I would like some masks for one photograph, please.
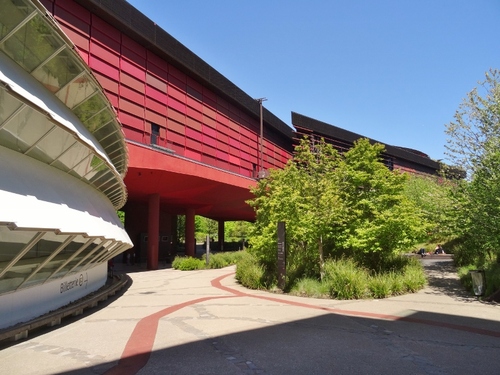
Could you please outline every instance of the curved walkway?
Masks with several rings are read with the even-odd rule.
[[[381,300],[355,301],[338,301],[303,298],[248,290],[235,283],[232,269],[184,272],[172,270],[130,273],[133,283],[125,293],[105,307],[65,326],[4,348],[0,353],[3,372],[15,374],[301,374],[451,374],[478,371],[484,374],[498,374],[496,358],[500,345],[500,306],[493,304],[485,304],[463,294],[452,272],[451,259],[430,257],[422,260],[429,273],[429,286],[418,293]]]

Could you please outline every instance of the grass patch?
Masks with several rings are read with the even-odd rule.
[[[260,265],[257,259],[252,255],[247,253],[246,255],[240,258],[237,264],[236,273],[235,277],[238,282],[244,286],[251,289],[265,289],[265,276],[264,267]]]
[[[337,299],[355,299],[366,298],[368,295],[368,271],[358,266],[353,259],[344,258],[336,261],[330,260],[326,262],[324,268],[325,274],[323,282],[327,284],[330,297]]]
[[[385,298],[418,291],[426,285],[426,278],[419,260],[413,257],[390,257],[384,262],[382,270],[375,272],[359,265],[352,258],[344,258],[337,260],[329,259],[324,266],[325,274],[322,281],[308,276],[294,281],[293,285],[289,285],[289,294],[293,295],[316,298],[352,299],[375,298]],[[271,275],[266,272],[266,267],[254,256],[246,251],[237,251],[235,252],[223,252],[210,255],[208,268],[204,257],[200,259],[191,257],[176,257],[173,262],[172,267],[179,270],[193,270],[222,268],[236,263],[236,280],[242,285],[250,289],[264,289],[272,291],[276,288],[276,276],[274,271]],[[471,279],[467,269],[463,271],[464,280]],[[500,278],[497,270],[497,285],[500,285]]]
[[[378,274],[368,279],[368,288],[370,292],[371,296],[377,299],[391,297],[392,291],[393,280],[394,276],[388,275],[382,275]]]
[[[172,268],[183,271],[194,270],[204,269],[205,267],[205,262],[202,260],[197,258],[185,256],[179,256],[175,257],[172,263]]]
[[[303,278],[296,283],[292,288],[288,294],[299,296],[303,296],[315,298],[328,298],[329,294],[328,285],[316,279],[310,278]]]
[[[172,268],[185,271],[190,270],[209,269],[217,269],[226,267],[237,263],[239,259],[243,258],[245,251],[237,251],[233,252],[225,252],[210,254],[209,259],[208,268],[206,262],[206,254],[203,254],[201,259],[192,257],[184,256],[179,256],[175,257],[172,263]]]
[[[305,278],[298,280],[292,288],[290,294],[301,296],[320,298],[327,295],[331,298],[340,299],[385,298],[418,291],[426,285],[426,280],[423,268],[418,259],[412,258],[401,257],[389,260],[385,265],[389,270],[374,272],[360,266],[352,259],[329,260],[325,264],[325,276],[322,282],[312,278]]]

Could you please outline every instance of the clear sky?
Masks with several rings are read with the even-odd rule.
[[[265,97],[264,106],[291,127],[291,111],[346,129],[387,144],[418,149],[434,159],[445,159],[445,125],[451,121],[463,98],[483,79],[490,68],[500,69],[500,0],[230,0],[127,0],[135,7],[253,98]]]

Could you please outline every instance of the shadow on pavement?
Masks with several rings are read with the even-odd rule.
[[[199,318],[186,317],[183,321],[166,317],[161,320],[164,329],[175,331],[181,329],[192,338],[192,342],[162,349],[114,362],[103,363],[97,366],[63,373],[74,375],[107,374],[177,374],[218,374],[272,374],[276,375],[307,374],[450,374],[469,373],[498,374],[498,365],[495,360],[500,348],[500,322],[487,320],[431,313],[418,312],[401,320],[393,321],[330,314],[215,337],[206,337],[203,331],[193,328],[200,323]],[[207,318],[203,325],[224,324]]]

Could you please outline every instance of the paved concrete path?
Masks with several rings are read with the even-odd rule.
[[[122,295],[112,300],[109,304],[57,329],[48,331],[2,348],[0,352],[0,374],[18,375],[29,374],[137,374],[141,375],[154,374],[276,374],[465,374],[469,373],[500,374],[500,306],[478,302],[475,298],[464,294],[452,272],[451,259],[423,258],[429,274],[429,286],[418,293],[381,300],[341,301],[304,298],[246,290],[234,281],[234,268],[185,272],[168,269],[150,272],[130,272],[133,283]]]

